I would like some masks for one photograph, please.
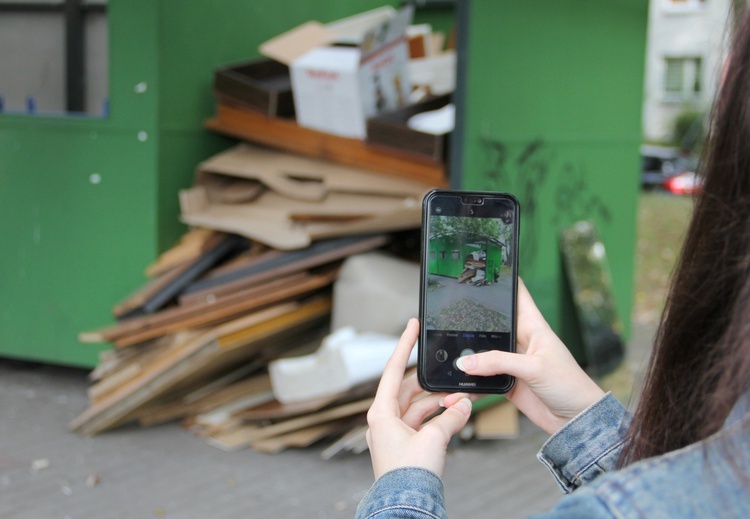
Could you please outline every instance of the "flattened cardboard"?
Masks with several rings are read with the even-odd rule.
[[[336,33],[338,43],[360,44],[366,32],[373,27],[380,24],[394,17],[398,11],[391,6],[383,6],[326,24],[326,28]]]
[[[240,144],[199,164],[197,171],[196,184],[205,186],[210,200],[231,200],[230,194],[219,195],[217,191],[241,192],[235,198],[240,201],[251,200],[261,194],[249,184],[245,187],[231,183],[230,179],[218,180],[212,177],[231,177],[257,181],[276,192],[292,199],[311,201],[320,201],[333,192],[372,194],[407,197],[411,196],[420,198],[429,190],[429,186],[419,182],[386,176],[357,168],[333,164],[326,161],[294,155],[248,144]]]
[[[252,203],[235,205],[216,203],[211,203],[205,189],[201,185],[180,192],[181,220],[186,224],[211,228],[241,235],[278,249],[290,250],[309,246],[316,239],[418,228],[421,224],[420,200],[415,197],[393,197],[339,193],[331,193],[322,202],[311,202],[294,200],[270,191],[263,194]]]
[[[288,66],[298,58],[313,48],[328,45],[335,42],[338,36],[336,32],[326,28],[323,24],[316,21],[309,21],[267,41],[259,47],[260,53]]]

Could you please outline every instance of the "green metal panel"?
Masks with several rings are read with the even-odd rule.
[[[463,269],[463,259],[461,259],[464,255],[463,250],[455,260],[452,256],[452,250],[461,250],[463,245],[457,237],[447,236],[442,237],[430,240],[429,247],[430,253],[434,253],[435,258],[431,264],[429,272],[434,274],[451,277],[458,277]]]
[[[110,0],[108,5],[110,64],[110,116],[105,119],[0,115],[0,233],[4,243],[0,259],[0,356],[83,366],[95,365],[100,347],[78,344],[77,333],[111,322],[110,307],[144,282],[143,269],[166,247],[171,245],[185,229],[179,222],[177,191],[191,183],[196,164],[232,142],[203,130],[203,121],[213,113],[212,74],[216,66],[256,57],[259,43],[310,18],[325,22],[381,6],[382,0],[339,0],[324,2],[290,0],[286,2],[129,0]]]
[[[565,288],[558,242],[559,230],[582,218],[595,221],[606,248],[614,278],[614,291],[620,319],[629,330],[632,289],[641,126],[640,121],[647,19],[647,0],[553,0],[547,1],[469,0],[468,55],[460,186],[466,189],[507,191],[515,194],[521,202],[520,272],[550,324],[570,343],[577,342],[571,303]]]
[[[118,65],[111,67],[111,114],[107,119],[33,116],[0,116],[0,229],[4,247],[0,256],[0,355],[26,359],[92,366],[100,348],[78,344],[77,335],[82,330],[109,322],[111,305],[143,281],[143,268],[156,254],[156,210],[159,203],[155,189],[158,136],[154,88],[138,94],[134,85],[143,82],[154,87],[157,77],[155,10],[149,0],[111,1],[111,18],[119,22],[110,24],[110,60]]]

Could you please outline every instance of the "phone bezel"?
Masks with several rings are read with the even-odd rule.
[[[422,207],[422,217],[419,308],[420,328],[418,351],[418,365],[417,374],[419,382],[422,388],[431,392],[455,392],[505,394],[512,389],[515,383],[515,377],[506,375],[507,384],[499,386],[492,383],[482,384],[480,378],[476,386],[469,387],[454,385],[436,384],[428,380],[427,373],[426,336],[427,330],[420,324],[424,322],[425,315],[428,251],[430,206],[435,199],[442,196],[474,198],[477,205],[483,205],[487,199],[503,199],[511,201],[515,209],[514,228],[514,240],[512,244],[512,322],[510,336],[509,351],[516,352],[518,267],[518,246],[520,231],[520,205],[516,197],[510,193],[500,192],[451,190],[432,190],[424,197]]]

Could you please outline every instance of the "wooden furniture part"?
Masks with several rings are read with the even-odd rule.
[[[328,160],[340,164],[365,168],[380,173],[426,183],[435,187],[444,187],[448,184],[444,165],[428,159],[416,158],[404,153],[372,147],[362,140],[341,137],[300,127],[294,120],[268,117],[260,112],[221,102],[217,106],[217,115],[205,123],[206,127],[212,131],[244,140],[304,155]]]
[[[119,348],[140,343],[150,339],[188,328],[197,328],[225,321],[242,313],[260,309],[266,306],[288,300],[295,299],[330,285],[336,277],[336,269],[332,268],[317,274],[301,273],[281,279],[277,279],[215,300],[185,307],[174,307],[155,314],[131,319],[101,330],[82,333],[80,338],[82,342],[115,342]]]
[[[132,419],[134,412],[179,387],[188,387],[192,381],[206,379],[255,355],[270,343],[277,345],[285,343],[284,338],[318,324],[329,317],[331,305],[331,298],[319,297],[308,301],[281,304],[217,326],[188,340],[178,348],[171,349],[145,366],[141,373],[127,381],[97,404],[91,406],[69,424],[70,429],[88,435],[94,435]]]

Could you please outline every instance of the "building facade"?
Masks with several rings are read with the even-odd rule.
[[[644,93],[643,122],[644,139],[648,142],[672,142],[674,137],[674,125],[677,118],[685,112],[705,112],[711,105],[721,73],[731,30],[731,10],[732,0],[650,0]]]

